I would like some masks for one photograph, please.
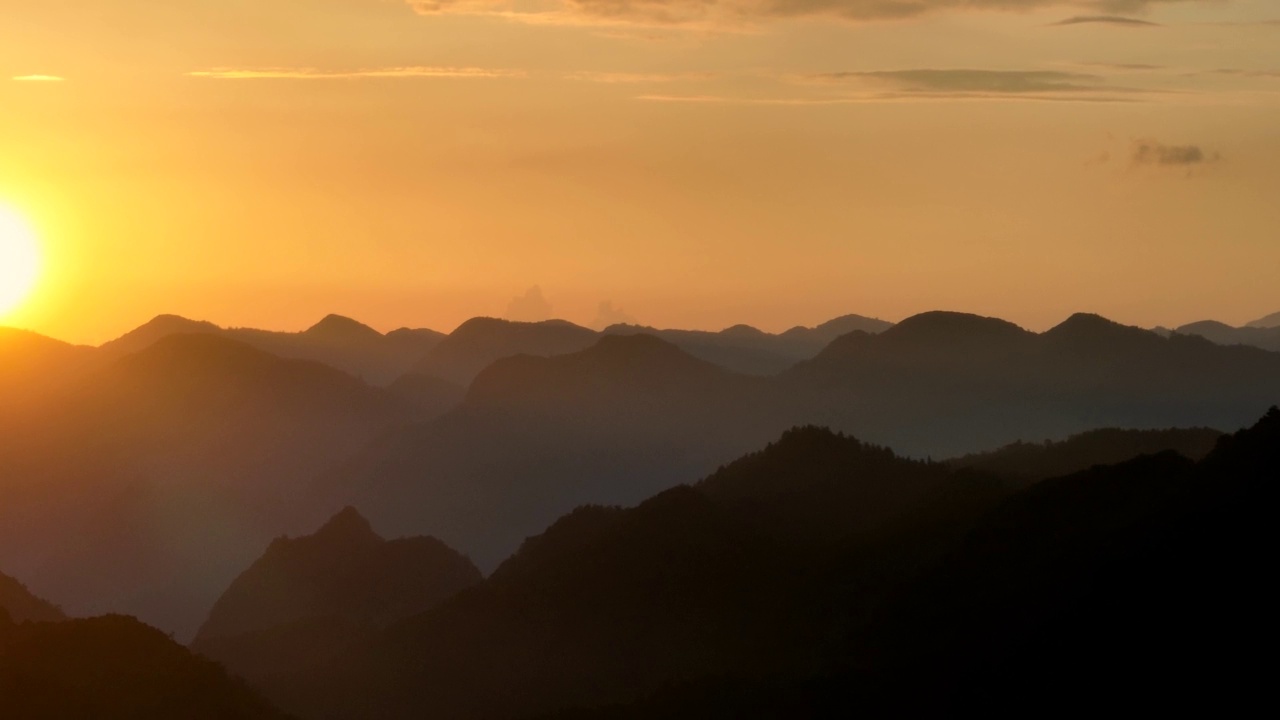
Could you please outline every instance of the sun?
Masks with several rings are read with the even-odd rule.
[[[39,249],[36,234],[29,224],[21,215],[4,205],[0,205],[0,318],[15,310],[29,295],[34,288],[39,275],[40,263]]]

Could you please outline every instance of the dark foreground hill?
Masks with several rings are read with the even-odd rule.
[[[33,595],[22,583],[0,572],[0,613],[5,613],[13,622],[49,622],[63,620],[66,618],[61,610],[54,605]]]
[[[214,663],[195,656],[161,632],[124,616],[108,616],[85,620],[15,624],[0,611],[0,710],[4,716],[26,720],[65,720],[73,718],[93,718],[97,720],[285,720],[285,716],[240,681],[234,679]]]
[[[1272,613],[1267,592],[1274,478],[1280,476],[1280,410],[1273,410],[1254,427],[1225,438],[1200,462],[1167,451],[1021,488],[984,473],[899,458],[889,451],[812,428],[793,431],[765,450],[734,463],[695,486],[669,490],[631,509],[584,506],[528,542],[488,580],[327,665],[268,683],[271,694],[306,718],[357,718],[372,705],[386,718],[517,718],[565,712],[564,717],[835,717],[859,710],[881,716],[1055,715],[1101,706],[1163,712],[1179,708],[1234,713],[1266,696],[1265,669],[1251,650]]]
[[[233,582],[215,605],[191,646],[196,652],[221,662],[242,677],[262,677],[327,659],[347,645],[393,623],[429,609],[482,579],[479,571],[467,559],[433,538],[420,537],[384,540],[355,509],[346,508],[310,537],[276,539],[262,556]]]

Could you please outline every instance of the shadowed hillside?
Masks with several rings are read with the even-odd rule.
[[[1100,429],[1074,435],[1064,441],[1036,443],[1015,443],[990,452],[969,455],[949,461],[955,467],[974,468],[1010,477],[1037,480],[1080,472],[1094,466],[1120,463],[1141,455],[1152,455],[1171,450],[1193,460],[1199,460],[1208,455],[1222,435],[1220,431],[1204,428],[1192,429],[1141,430]]]
[[[35,596],[22,584],[15,579],[0,572],[0,612],[6,613],[13,622],[51,622],[64,620],[65,616],[59,608],[52,604]]]
[[[1261,699],[1267,685],[1249,649],[1270,612],[1264,590],[1271,483],[1280,471],[1280,410],[1274,409],[1254,427],[1223,438],[1199,463],[1169,451],[1044,481],[1022,490],[989,475],[897,458],[891,452],[812,428],[793,430],[767,449],[735,462],[696,486],[668,490],[632,509],[581,507],[529,541],[488,580],[437,608],[397,625],[334,664],[269,682],[272,695],[307,718],[355,718],[373,701],[386,718],[437,718],[824,717],[855,711],[911,716],[1025,715],[1026,708],[1052,697],[1056,709],[1078,712],[1096,706],[1240,711]]]
[[[256,693],[211,662],[196,657],[161,632],[124,616],[110,616],[84,620],[15,624],[0,611],[0,700],[5,716],[27,720],[58,720],[68,718],[92,718],[104,720],[171,720],[176,717],[197,720],[284,720],[287,716],[274,709]]]
[[[587,351],[549,358],[526,355],[496,361],[473,381],[465,404],[437,422],[413,424],[369,447],[362,455],[328,477],[322,487],[331,504],[363,507],[375,524],[395,534],[429,533],[466,552],[484,568],[492,568],[524,539],[576,505],[595,502],[634,503],[672,484],[675,478],[692,478],[724,460],[761,444],[787,427],[785,418],[772,419],[764,380],[738,375],[696,358],[655,337],[606,335]]]
[[[326,659],[355,639],[434,606],[463,589],[479,582],[482,576],[470,561],[433,538],[417,537],[387,541],[377,535],[358,512],[348,507],[310,537],[275,539],[264,555],[233,582],[214,606],[192,645],[194,650],[221,662],[244,677],[262,677]]]
[[[379,525],[397,534],[429,533],[470,554],[484,568],[492,568],[527,536],[578,504],[631,504],[676,483],[699,477],[796,424],[824,425],[920,457],[954,457],[1026,440],[1061,439],[1095,428],[1242,427],[1280,397],[1280,355],[1252,348],[1219,346],[1202,339],[1178,335],[1169,338],[1088,315],[1077,315],[1044,334],[1032,333],[1002,320],[950,313],[926,313],[874,335],[858,331],[838,338],[817,356],[776,377],[751,377],[727,372],[650,335],[607,335],[586,351],[551,358],[523,356],[500,360],[478,375],[461,407],[436,421],[412,425],[366,449],[355,461],[334,471],[320,486],[332,505],[357,504]],[[1109,462],[1179,440],[1170,438],[1089,456],[1087,463]],[[1069,463],[1043,467],[1041,475],[1090,466]]]
[[[88,376],[58,400],[26,415],[15,429],[0,437],[0,560],[39,592],[81,616],[110,611],[128,612],[188,636],[219,592],[281,530],[313,526],[333,509],[311,504],[304,489],[325,469],[346,458],[411,414],[400,401],[339,371],[316,363],[283,359],[214,335],[178,335],[165,338],[138,354],[127,356]]]

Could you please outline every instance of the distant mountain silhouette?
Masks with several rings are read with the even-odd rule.
[[[1260,319],[1251,322],[1247,324],[1247,327],[1256,328],[1273,328],[1280,327],[1280,312],[1277,312]]]
[[[1275,326],[1252,326],[1237,328],[1214,321],[1203,321],[1182,326],[1176,329],[1177,333],[1200,336],[1220,345],[1247,345],[1273,351],[1280,351],[1280,322]]]
[[[771,375],[779,373],[800,361],[811,358],[839,335],[858,330],[870,333],[877,333],[891,327],[891,323],[855,315],[850,315],[827,322],[815,328],[796,327],[780,335],[769,334],[747,325],[737,325],[719,332],[680,330],[662,330],[632,325],[614,325],[605,330],[605,334],[649,334],[668,341],[694,356],[736,372],[751,375]]]
[[[244,677],[262,677],[326,659],[359,637],[426,610],[483,579],[470,561],[433,538],[419,537],[385,541],[354,508],[346,508],[310,537],[275,539],[264,555],[232,583],[215,605],[192,645],[193,650],[217,660]]]
[[[442,379],[465,386],[483,369],[498,359],[519,355],[552,356],[580,351],[592,345],[599,336],[595,331],[560,320],[537,322],[519,322],[483,317],[466,321],[444,339],[420,362],[413,367],[412,372]]]
[[[1176,334],[1166,339],[1153,332],[1123,326],[1094,315],[1078,314],[1043,334],[1030,333],[1003,321],[951,313],[928,313],[908,319],[878,336],[855,333],[840,338],[815,358],[785,373],[779,380],[803,405],[801,420],[831,426],[910,453],[942,457],[974,452],[1026,438],[1059,438],[1096,427],[1162,428],[1171,426],[1239,428],[1280,397],[1280,356],[1253,348],[1217,346],[1199,338]]]
[[[66,619],[61,610],[52,604],[33,595],[22,583],[0,572],[0,612],[6,613],[13,622],[52,622]]]
[[[161,315],[144,325],[100,347],[98,352],[108,358],[117,358],[144,350],[163,338],[180,334],[198,334],[215,335],[239,341],[283,358],[310,360],[326,364],[377,385],[389,384],[408,370],[443,339],[445,335],[429,330],[401,329],[385,335],[352,319],[337,315],[329,315],[305,331],[297,333],[269,331],[249,328],[223,328],[208,322],[189,320],[175,315]]]
[[[98,720],[170,720],[175,717],[196,720],[283,720],[287,717],[238,680],[233,679],[214,663],[198,658],[159,631],[126,617],[113,616],[84,620],[15,624],[0,610],[0,704],[6,717],[30,719],[91,718]]]
[[[1036,443],[1018,442],[993,451],[968,455],[949,462],[952,466],[979,469],[1008,477],[1038,480],[1081,472],[1095,466],[1117,464],[1142,455],[1151,455],[1171,451],[1193,460],[1199,460],[1208,455],[1222,435],[1220,431],[1204,428],[1189,429],[1141,430],[1100,429],[1074,435],[1064,441]]]
[[[650,335],[606,335],[587,351],[548,358],[529,356],[500,359],[478,375],[461,407],[434,421],[408,426],[373,445],[324,479],[321,493],[335,504],[357,504],[379,525],[397,534],[431,534],[468,553],[485,569],[492,568],[528,535],[580,504],[632,504],[679,481],[699,477],[794,425],[822,425],[921,457],[955,457],[1025,440],[1061,439],[1093,428],[1241,427],[1280,397],[1280,355],[1251,348],[1218,346],[1200,338],[1177,335],[1168,338],[1080,313],[1040,335],[1001,320],[954,313],[925,313],[875,335],[857,331],[840,337],[816,356],[775,377],[751,377],[722,370]]]
[[[691,478],[767,440],[788,426],[784,418],[769,419],[771,406],[762,379],[739,375],[697,358],[658,338],[642,335],[608,335],[584,351],[552,357],[522,355],[499,360],[481,372],[470,387],[464,405],[435,422],[413,424],[371,446],[355,460],[335,470],[322,485],[321,495],[335,505],[350,504],[363,508],[378,526],[398,535],[429,533],[465,551],[484,568],[492,568],[524,539],[576,505],[593,502],[634,503],[670,485],[675,478]]]
[[[265,681],[269,694],[304,717],[351,717],[374,705],[385,718],[450,718],[835,717],[853,712],[914,717],[1026,716],[1028,709],[1052,703],[1050,714],[1112,708],[1244,711],[1267,696],[1266,670],[1251,650],[1271,615],[1268,577],[1273,482],[1280,472],[1280,410],[1274,409],[1252,428],[1222,438],[1199,463],[1169,451],[1026,486],[983,472],[897,458],[892,452],[814,428],[797,429],[697,484],[668,490],[631,509],[583,506],[530,540],[486,581],[325,665]]]
[[[48,402],[52,394],[62,390],[94,367],[95,361],[93,348],[72,345],[23,330],[0,327],[0,430],[4,427],[5,420],[25,411],[26,407]]]
[[[402,400],[319,363],[284,359],[215,335],[170,335],[85,377],[55,402],[28,413],[0,441],[0,561],[41,593],[80,615],[122,610],[189,637],[218,593],[280,531],[315,525],[332,507],[313,502],[306,489],[314,478],[413,415]],[[91,571],[111,566],[111,573]]]

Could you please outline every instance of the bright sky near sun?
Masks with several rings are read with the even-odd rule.
[[[449,330],[470,315],[504,315],[512,299],[539,285],[556,316],[591,324],[604,300],[646,325],[714,328],[745,321],[773,331],[853,312],[892,319],[940,308],[997,315],[1040,330],[1081,309],[1147,327],[1212,318],[1240,324],[1280,308],[1280,6],[1269,0],[334,0],[0,0],[0,202],[19,211],[41,237],[44,271],[35,295],[3,321],[78,342],[102,342],[164,311],[227,324],[297,330],[334,311],[386,330],[405,325]]]

